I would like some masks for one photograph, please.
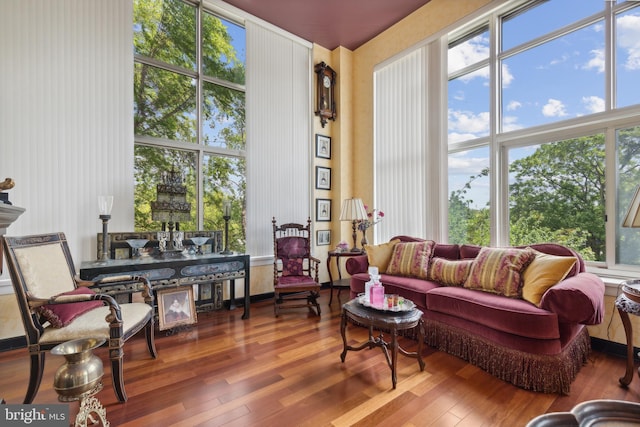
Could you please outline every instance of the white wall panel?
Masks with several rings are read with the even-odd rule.
[[[110,230],[133,230],[133,116],[132,2],[128,0],[95,1],[79,0],[23,0],[0,2],[0,176],[14,178],[17,186],[10,191],[10,199],[15,205],[27,208],[25,212],[9,230],[10,235],[19,235],[57,231],[66,232],[76,264],[96,257],[96,233],[102,229],[97,210],[97,197],[101,194],[113,194],[115,198]]]
[[[312,71],[310,65],[310,49],[300,44],[255,23],[247,22],[247,71],[246,76],[247,98],[247,251],[254,257],[269,256],[273,255],[272,228],[271,220],[274,215],[279,222],[295,222],[304,223],[311,214],[311,195],[310,179],[312,167],[311,151],[310,78]]]
[[[375,87],[374,176],[374,207],[382,210],[386,215],[386,219],[374,227],[375,242],[383,242],[396,235],[402,234],[426,238],[426,209],[424,201],[428,188],[427,178],[428,174],[425,125],[427,116],[426,105],[426,83],[425,48],[419,48],[375,72],[374,83]]]

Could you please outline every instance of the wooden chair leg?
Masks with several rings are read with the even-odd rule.
[[[24,400],[23,404],[31,404],[35,398],[40,386],[44,370],[45,356],[45,352],[38,352],[36,353],[32,353],[30,357],[30,377],[27,391]]]
[[[155,346],[154,329],[154,321],[149,321],[145,328],[145,334],[147,342],[148,350],[153,359],[157,358],[157,351]]]
[[[110,349],[110,353],[112,376],[112,380],[114,391],[119,402],[123,403],[127,401],[127,397],[126,392],[124,388],[123,375],[123,352],[121,348]]]
[[[279,315],[279,302],[280,296],[278,292],[274,292],[274,313],[275,317],[278,317]]]

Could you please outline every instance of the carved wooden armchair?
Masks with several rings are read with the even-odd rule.
[[[31,403],[37,394],[42,379],[46,352],[61,343],[78,338],[104,338],[109,348],[114,391],[120,403],[127,400],[123,379],[123,347],[126,340],[144,328],[150,355],[155,358],[153,295],[148,280],[140,277],[120,276],[97,282],[82,281],[78,279],[66,239],[63,233],[48,234],[18,237],[6,237],[2,239],[9,270],[23,321],[31,361],[29,385],[24,400],[25,405]],[[92,289],[92,285],[100,285],[104,288],[107,283],[120,284],[124,282],[141,282],[144,288],[143,295],[145,302],[118,304],[111,296]]]
[[[311,312],[314,307],[318,316],[321,312],[320,306],[316,300],[319,296],[320,286],[318,279],[320,260],[312,256],[310,251],[311,245],[310,218],[305,226],[301,224],[289,223],[277,226],[275,217],[273,218],[274,260],[274,311],[277,318],[280,308],[308,307]]]

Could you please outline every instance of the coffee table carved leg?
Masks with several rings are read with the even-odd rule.
[[[391,363],[392,379],[393,389],[396,389],[397,379],[397,364],[398,346],[399,348],[398,341],[398,334],[395,328],[392,331],[392,340],[391,344],[392,348],[392,358]]]
[[[422,351],[424,343],[425,332],[424,327],[424,322],[422,319],[419,321],[418,328],[418,338],[417,353],[417,357],[421,372],[422,371],[424,371],[425,363],[423,359],[422,358]]]
[[[622,321],[624,328],[626,337],[627,345],[627,363],[625,375],[619,379],[619,382],[625,387],[629,385],[633,378],[634,365],[633,344],[633,335],[632,326],[629,318],[629,314],[618,307],[618,311]],[[640,376],[640,370],[639,373]]]
[[[343,310],[341,314],[341,322],[340,326],[341,334],[343,342],[343,350],[340,356],[342,364],[343,363],[344,363],[346,356],[346,355],[348,348],[346,337],[346,332],[347,316],[346,311]]]

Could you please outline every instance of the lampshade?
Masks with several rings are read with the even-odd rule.
[[[638,187],[632,200],[622,225],[623,227],[640,228],[640,187]]]
[[[351,198],[344,200],[342,205],[340,217],[340,221],[356,221],[363,220],[367,219],[367,213],[364,207],[363,201],[359,198]]]

